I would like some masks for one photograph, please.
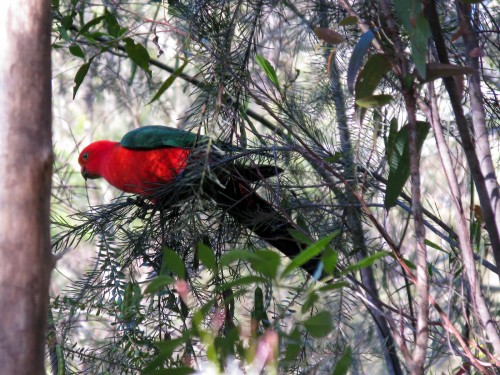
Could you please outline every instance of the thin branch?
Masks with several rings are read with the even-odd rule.
[[[472,306],[478,311],[481,323],[487,333],[490,340],[496,353],[500,353],[500,338],[498,328],[493,320],[488,307],[481,290],[475,267],[472,248],[466,219],[461,198],[462,197],[456,176],[454,172],[449,149],[444,137],[441,124],[439,118],[439,114],[436,97],[432,83],[430,83],[429,88],[431,100],[431,110],[420,100],[420,106],[429,119],[434,131],[437,147],[446,178],[451,191],[452,201],[457,221],[456,231],[465,267],[464,268],[471,292],[472,300]]]
[[[499,231],[500,221],[499,217],[500,211],[497,207],[499,193],[494,170],[487,175],[483,174],[482,163],[479,158],[470,129],[468,122],[464,114],[461,97],[458,89],[456,80],[452,77],[444,77],[443,80],[450,99],[451,104],[455,117],[462,144],[477,191],[481,206],[486,228],[488,232],[496,264],[500,269],[500,235]],[[430,0],[424,3],[424,10],[428,18],[438,57],[441,63],[449,64],[450,62],[437,11],[435,0]],[[478,136],[485,136],[482,132]]]

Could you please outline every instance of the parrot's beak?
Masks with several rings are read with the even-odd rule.
[[[82,167],[81,173],[82,175],[85,180],[90,179],[95,179],[101,177],[99,176],[93,175],[88,172],[85,167]]]

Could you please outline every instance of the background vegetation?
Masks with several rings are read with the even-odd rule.
[[[497,180],[499,107],[497,93],[499,78],[498,1],[335,1],[199,1],[102,2],[52,0],[55,173],[52,198],[52,245],[58,261],[53,277],[50,305],[47,366],[55,373],[184,374],[199,370],[232,373],[392,373],[494,373],[500,364],[499,312],[500,206]],[[307,249],[294,260],[285,258],[197,192],[167,210],[151,210],[99,180],[85,184],[77,163],[78,151],[95,139],[119,140],[127,131],[146,124],[163,124],[209,135],[215,140],[233,145],[227,160],[276,166],[277,175],[254,186],[295,228],[293,235]],[[319,254],[323,267],[310,276],[299,267]]]

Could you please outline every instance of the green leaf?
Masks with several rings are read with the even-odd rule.
[[[164,275],[159,275],[151,281],[149,285],[146,287],[145,292],[147,294],[152,294],[156,293],[161,289],[166,286],[174,283],[174,279],[168,276]]]
[[[354,93],[354,87],[356,79],[357,74],[359,70],[362,65],[364,58],[368,50],[375,35],[372,30],[367,30],[360,38],[353,51],[349,62],[347,74],[347,78],[348,88],[351,93]]]
[[[164,371],[162,370],[155,370],[159,367],[163,367],[165,360],[171,358],[173,353],[180,345],[184,344],[188,340],[189,336],[185,334],[183,336],[176,338],[163,341],[156,343],[159,352],[157,356],[152,359],[142,371],[141,373],[146,374],[154,374],[159,373],[156,371]]]
[[[337,362],[332,372],[332,375],[343,375],[347,374],[350,367],[352,363],[352,352],[351,347],[347,346],[344,351],[341,357]]]
[[[110,35],[116,38],[118,38],[123,35],[126,31],[126,29],[121,27],[118,22],[114,14],[109,12],[106,8],[105,11],[105,22],[106,28],[109,34]]]
[[[392,95],[386,95],[383,94],[379,95],[373,95],[366,97],[361,98],[356,100],[356,104],[361,107],[366,108],[378,107],[386,105],[390,103],[392,99]]]
[[[410,169],[409,165],[410,157],[409,152],[408,129],[408,125],[404,125],[394,137],[393,144],[389,144],[390,150],[388,150],[389,160],[389,173],[384,204],[385,208],[389,209],[397,204],[397,199],[408,179],[410,175]],[[430,127],[426,122],[417,121],[417,144],[419,156]]]
[[[256,287],[254,295],[254,307],[251,313],[251,317],[260,323],[261,322],[266,329],[271,325],[264,306],[264,298],[262,290],[260,287]]]
[[[271,250],[264,249],[262,250],[257,250],[254,252],[255,258],[250,259],[251,267],[256,271],[261,273],[266,276],[270,278],[275,278],[281,261],[280,255],[276,252]]]
[[[236,261],[244,260],[248,260],[255,259],[253,252],[247,250],[235,249],[227,252],[221,257],[220,261],[220,265],[222,266],[226,266]]]
[[[126,321],[130,321],[136,317],[140,310],[140,305],[142,297],[141,290],[135,282],[132,281],[127,283],[124,292],[123,298],[119,306],[121,314],[120,315],[120,319]]]
[[[175,273],[180,279],[185,279],[186,273],[185,266],[183,261],[179,255],[174,251],[167,247],[163,247],[163,255],[161,268],[160,275],[167,275],[168,271]]]
[[[395,143],[396,137],[398,133],[398,125],[397,118],[393,117],[390,122],[389,133],[386,141],[385,148],[386,157],[389,162],[390,163],[392,156],[392,152],[395,148]]]
[[[415,66],[420,76],[425,80],[426,78],[426,59],[428,40],[431,35],[430,26],[422,10],[422,0],[399,0],[394,2],[395,9],[410,37],[411,52]]]
[[[262,289],[258,286],[255,290],[254,295],[254,308],[251,313],[252,318],[259,319],[265,313],[263,300],[264,300]]]
[[[237,249],[228,252],[221,257],[220,262],[221,266],[225,266],[237,261],[245,260],[250,262],[251,265],[254,270],[261,273],[270,278],[275,278],[279,266],[281,261],[279,254],[274,251],[265,249],[261,250],[257,250],[254,252]]]
[[[61,18],[61,26],[65,28],[67,30],[71,28],[73,23],[73,18],[75,15],[75,13],[72,13]]]
[[[285,276],[295,269],[296,269],[303,265],[321,253],[330,242],[336,237],[340,234],[340,230],[336,230],[336,231],[329,235],[319,240],[315,243],[311,245],[295,257],[285,269],[282,274],[281,277]]]
[[[306,301],[304,303],[301,308],[301,312],[304,313],[308,310],[313,307],[315,303],[319,301],[320,298],[318,294],[314,292],[310,292],[307,297]]]
[[[337,265],[338,259],[338,252],[335,251],[331,249],[327,248],[324,253],[322,257],[322,259],[324,267],[324,271],[329,274],[333,274],[334,271]]]
[[[323,159],[325,162],[330,163],[335,163],[341,160],[343,156],[342,152],[338,151],[337,151],[331,156],[329,156]]]
[[[431,35],[431,31],[429,23],[427,19],[423,14],[419,14],[416,18],[416,25],[413,31],[410,35],[410,39],[411,45],[412,55],[416,69],[420,75],[425,81],[426,77],[426,58],[427,54],[428,40]]]
[[[93,58],[91,58],[88,62],[82,65],[77,72],[75,76],[74,81],[75,84],[73,88],[73,99],[74,99],[79,88],[88,72],[91,62],[92,64]]]
[[[302,343],[300,331],[297,327],[286,337],[285,346],[286,344],[284,363],[294,363],[297,359],[301,350]]]
[[[355,16],[348,16],[339,22],[339,25],[342,26],[349,26],[356,25],[358,22],[358,18]]]
[[[316,338],[319,338],[327,336],[333,328],[332,319],[331,313],[327,311],[322,311],[303,322],[304,326],[310,335]]]
[[[152,76],[152,72],[149,67],[150,56],[149,55],[146,48],[140,44],[135,43],[132,38],[124,38],[125,46],[125,50],[127,54],[133,62],[146,72],[147,75],[151,77]]]
[[[105,19],[105,16],[99,16],[86,23],[80,30],[78,35],[85,34],[91,27],[95,26]]]
[[[85,58],[84,52],[83,51],[80,46],[76,45],[73,45],[69,47],[69,50],[71,54],[77,57],[84,58]]]
[[[60,37],[64,40],[70,43],[72,42],[67,32],[67,29],[62,26],[58,26],[58,29]]]
[[[201,242],[199,242],[197,246],[198,254],[199,257],[201,261],[205,267],[211,270],[215,270],[216,268],[216,258],[211,248],[205,244]]]
[[[173,83],[182,73],[189,61],[184,59],[184,63],[169,76],[165,81],[149,103],[147,104],[150,104],[158,99]]]
[[[394,2],[394,7],[404,26],[409,33],[411,33],[413,27],[412,23],[412,19],[415,19],[415,17],[421,10],[421,0],[399,0]]]
[[[356,271],[370,266],[376,261],[381,258],[387,256],[389,256],[393,253],[386,251],[381,251],[369,256],[362,259],[358,262],[349,266],[343,271],[342,270],[342,274],[347,274],[347,273]]]
[[[426,245],[431,247],[437,250],[441,251],[445,253],[450,253],[437,244],[427,239],[424,240],[426,241],[424,241]]]
[[[300,243],[309,245],[313,243],[307,235],[302,231],[294,229],[289,229],[289,232],[293,239]]]
[[[245,276],[243,277],[239,277],[236,279],[232,281],[223,284],[217,285],[215,289],[217,292],[221,292],[225,290],[231,289],[234,287],[236,287],[248,285],[259,283],[264,283],[268,282],[268,279],[260,276]]]
[[[278,78],[276,72],[274,68],[271,64],[264,56],[260,55],[256,55],[255,59],[257,63],[261,68],[272,83],[280,90],[280,86]]]
[[[367,61],[357,78],[355,86],[355,99],[361,99],[372,95],[384,75],[391,70],[391,65],[388,57],[384,54],[376,54],[369,57]]]

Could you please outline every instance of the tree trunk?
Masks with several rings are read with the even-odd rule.
[[[0,86],[0,282],[0,369],[2,374],[44,374],[44,348],[48,295],[48,287],[52,262],[50,247],[49,214],[51,174],[52,162],[51,139],[51,79],[50,2],[46,0],[11,0],[4,3],[0,10]]]

